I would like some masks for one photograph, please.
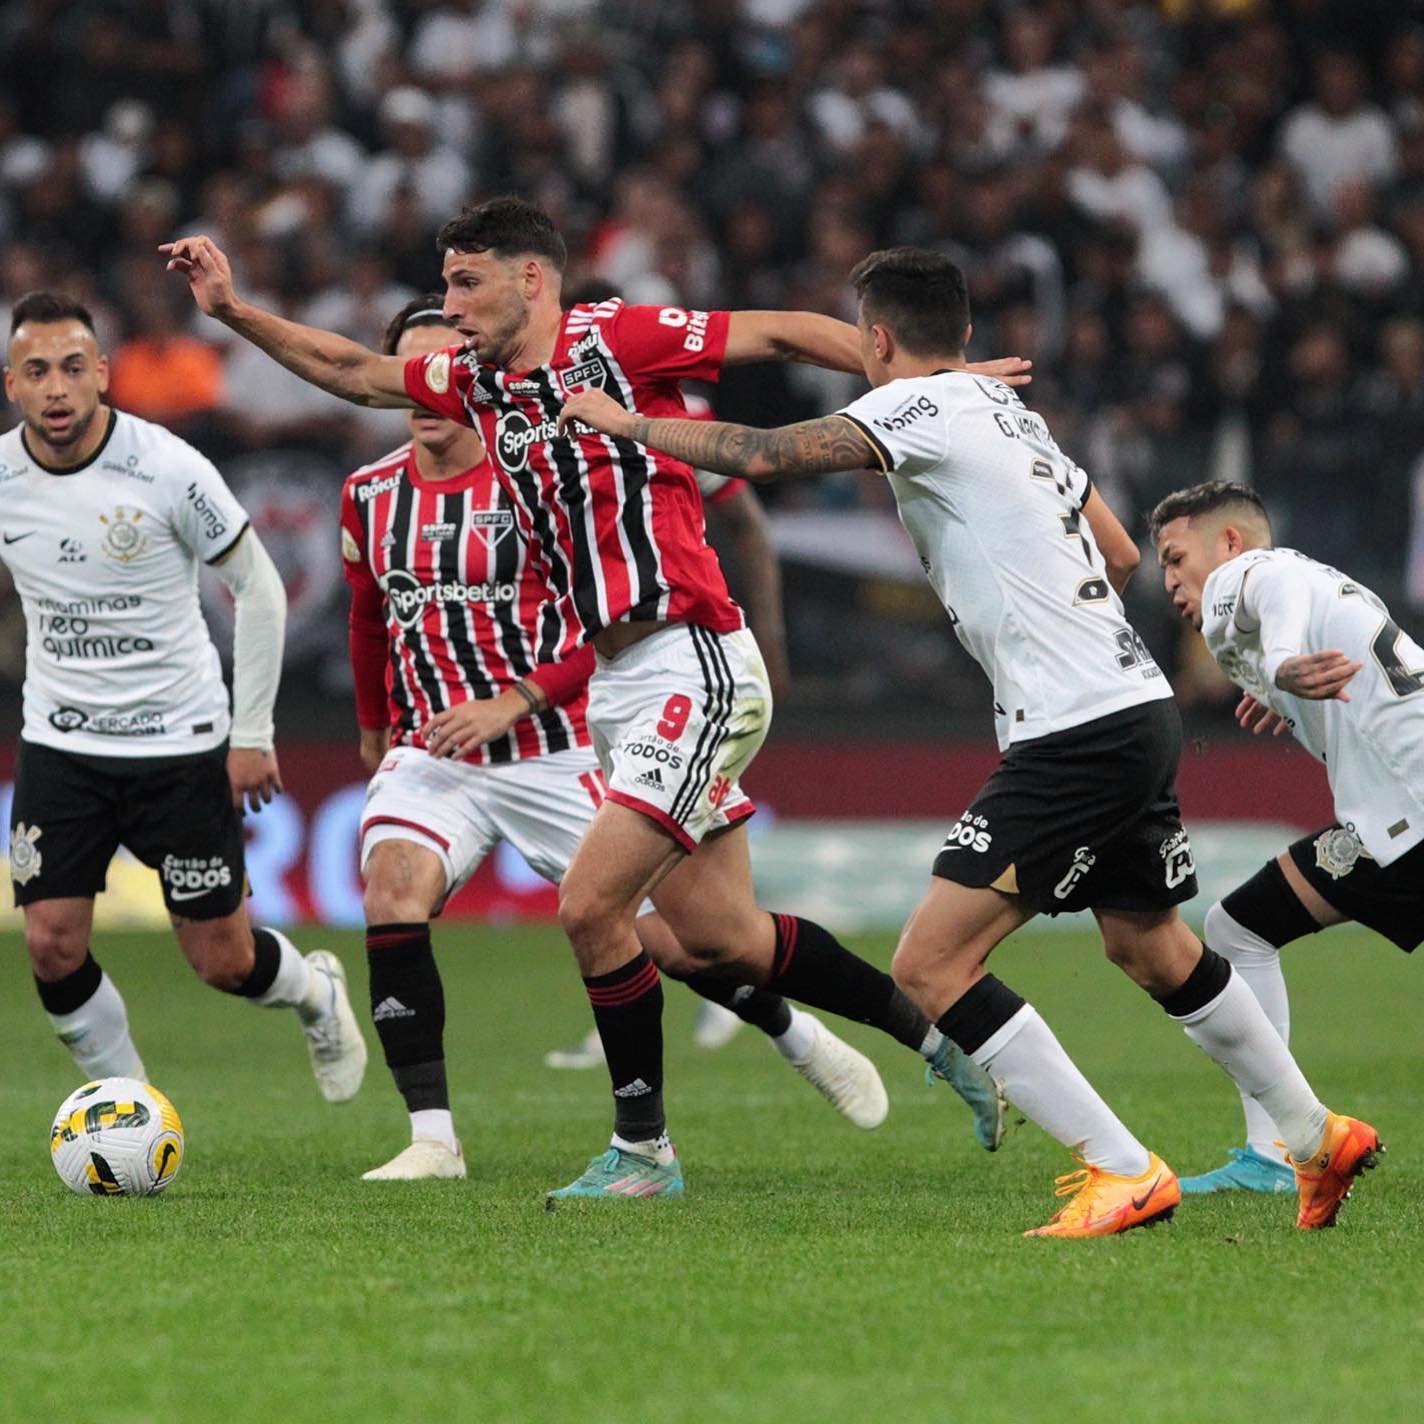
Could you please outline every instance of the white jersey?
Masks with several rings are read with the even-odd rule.
[[[199,609],[198,565],[228,553],[247,525],[245,514],[210,461],[182,440],[157,424],[114,411],[106,440],[82,467],[63,471],[47,468],[31,454],[18,427],[0,437],[0,557],[9,568],[22,601],[27,629],[22,738],[75,753],[145,757],[197,753],[215,748],[228,736],[230,714],[219,659]]]
[[[888,475],[903,523],[961,642],[992,680],[999,748],[1071,728],[1126,708],[1172,695],[1170,687],[1125,615],[1089,527],[1079,514],[1092,486],[1086,474],[1060,451],[1041,417],[1025,409],[1013,390],[996,380],[950,369],[928,376],[894,380],[860,398],[841,412],[868,437]]]
[[[1203,632],[1209,649],[1227,678],[1286,719],[1298,741],[1326,767],[1338,821],[1353,830],[1375,861],[1386,866],[1424,839],[1424,650],[1392,621],[1384,604],[1372,591],[1338,571],[1290,549],[1252,549],[1212,571],[1202,594]],[[1347,686],[1350,701],[1295,698],[1274,685],[1279,666],[1288,656],[1337,649],[1363,664]]]

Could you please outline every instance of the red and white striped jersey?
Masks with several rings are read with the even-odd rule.
[[[344,572],[353,589],[353,645],[359,603],[381,601],[388,647],[384,677],[394,742],[423,747],[422,729],[433,714],[467,699],[493,697],[542,664],[556,661],[562,634],[539,552],[520,536],[511,505],[488,458],[459,477],[436,481],[421,478],[409,443],[346,479],[341,498],[341,538]],[[509,733],[465,757],[476,764],[501,763],[589,744],[584,719],[586,691],[581,688],[571,700],[518,721]],[[362,706],[361,670],[358,665],[358,714]]]
[[[716,380],[720,373],[730,313],[626,305],[614,298],[566,312],[550,364],[525,372],[502,372],[455,348],[411,358],[404,379],[410,398],[442,415],[480,428],[526,537],[540,548],[549,572],[561,653],[566,653],[618,621],[666,620],[730,631],[746,626],[741,609],[730,596],[715,554],[706,543],[703,502],[689,466],[635,442],[594,433],[556,436],[556,419],[568,394],[597,385],[625,406],[652,418],[687,415],[679,384],[684,379]]]

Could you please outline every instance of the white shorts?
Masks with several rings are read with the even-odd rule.
[[[447,897],[466,881],[499,840],[513,845],[537,873],[557,885],[604,794],[604,777],[592,748],[577,748],[498,765],[477,765],[433,756],[418,747],[398,747],[387,753],[369,784],[360,832],[362,875],[375,845],[391,840],[408,840],[435,852],[445,867]]]
[[[718,633],[699,627],[675,623],[607,659],[599,655],[589,691],[586,721],[608,783],[607,799],[647,815],[690,853],[707,834],[746,819],[756,808],[737,783],[765,739],[771,720],[772,698],[762,657],[750,630]]]

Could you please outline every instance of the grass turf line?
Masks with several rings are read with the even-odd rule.
[[[0,986],[0,1182],[0,1421],[36,1420],[61,1406],[117,1424],[145,1421],[423,1421],[441,1416],[518,1424],[579,1418],[675,1421],[1046,1420],[1083,1410],[1164,1420],[1331,1419],[1354,1397],[1373,1414],[1412,1413],[1424,1360],[1421,1141],[1415,967],[1375,937],[1341,930],[1287,951],[1299,1056],[1329,1103],[1375,1122],[1391,1150],[1327,1234],[1295,1233],[1292,1198],[1189,1198],[1170,1225],[1098,1243],[1026,1242],[1017,1234],[1053,1212],[1052,1178],[1075,1164],[1033,1127],[1018,1129],[994,1159],[972,1145],[967,1115],[947,1090],[924,1088],[914,1056],[860,1027],[835,1025],[879,1063],[891,1095],[891,1119],[873,1134],[848,1127],[749,1029],[718,1054],[691,1046],[692,996],[668,987],[668,1097],[690,1193],[682,1202],[572,1203],[546,1214],[542,1192],[571,1179],[607,1137],[606,1075],[546,1071],[542,1050],[580,1037],[589,1017],[565,948],[554,931],[438,928],[453,1096],[472,1176],[468,1183],[366,1184],[356,1179],[404,1144],[404,1115],[375,1047],[362,1095],[343,1108],[319,1100],[291,1013],[259,1010],[200,987],[165,936],[109,936],[95,949],[128,998],[137,1040],[155,1080],[177,1103],[189,1138],[184,1173],[164,1199],[135,1202],[78,1199],[61,1187],[46,1158],[48,1122],[78,1076],[48,1032],[13,935]],[[1137,1133],[1183,1173],[1214,1167],[1240,1138],[1236,1095],[1217,1070],[1082,937],[1026,934],[995,957],[997,972],[1036,1003],[1067,1047]],[[298,943],[338,949],[364,999],[359,937],[307,930]],[[885,963],[889,942],[865,939],[857,948]]]

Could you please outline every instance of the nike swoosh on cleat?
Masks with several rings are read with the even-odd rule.
[[[1139,1210],[1143,1209],[1150,1199],[1156,1187],[1161,1181],[1160,1173],[1154,1180],[1145,1193],[1140,1198],[1136,1197],[1132,1197],[1132,1206],[1134,1210]]]

